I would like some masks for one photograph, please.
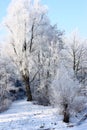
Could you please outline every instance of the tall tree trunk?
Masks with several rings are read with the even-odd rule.
[[[65,104],[64,107],[64,114],[63,112],[64,116],[64,119],[63,120],[65,123],[69,123],[69,117],[70,117],[68,109],[68,104]]]
[[[30,83],[29,78],[28,76],[23,75],[23,80],[25,84],[26,92],[27,97],[27,101],[32,101],[32,95],[30,87]]]

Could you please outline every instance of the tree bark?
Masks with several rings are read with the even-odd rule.
[[[63,121],[66,123],[69,123],[69,113],[65,112],[64,113],[64,117]]]
[[[68,104],[65,104],[64,107],[64,117],[63,121],[66,123],[69,123],[69,117],[70,117],[68,109]]]
[[[24,76],[23,74],[23,80],[25,84],[26,92],[27,97],[27,101],[32,101],[32,95],[30,86],[29,77],[28,76]]]

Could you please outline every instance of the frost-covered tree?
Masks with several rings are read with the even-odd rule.
[[[25,82],[26,90],[28,99],[27,100],[31,101],[32,99],[32,97],[30,85],[30,79],[32,64],[34,64],[33,59],[36,52],[35,51],[38,47],[38,45],[37,40],[39,39],[38,35],[39,36],[41,32],[40,31],[40,25],[42,24],[44,25],[46,21],[45,21],[44,17],[45,11],[46,10],[44,6],[40,5],[38,1],[36,2],[37,1],[32,2],[31,0],[12,0],[11,4],[9,5],[7,17],[5,18],[5,22],[4,22],[10,33],[11,40],[10,43],[12,48],[11,48],[13,52],[11,53],[12,57],[12,58],[16,64],[19,70],[24,82]],[[36,71],[33,77],[35,77],[35,76],[37,72]]]
[[[87,60],[86,55],[87,51],[86,47],[87,49],[87,44],[86,40],[84,40],[81,38],[79,36],[77,32],[73,32],[68,38],[66,38],[65,42],[65,46],[64,55],[62,52],[63,56],[63,60],[64,59],[66,63],[65,63],[67,67],[68,67],[72,68],[75,74],[77,79],[81,82],[83,82],[85,78],[83,72],[84,68],[85,68],[87,67],[86,62],[87,64]]]
[[[51,24],[49,27],[49,29],[46,34],[45,37],[45,38],[41,47],[40,52],[38,56],[39,60],[39,62],[38,66],[40,71],[39,72],[39,77],[40,81],[39,79],[40,83],[39,81],[40,85],[39,84],[40,88],[39,86],[40,93],[44,96],[40,96],[44,99],[41,99],[44,100],[47,98],[48,98],[48,93],[50,92],[48,92],[50,88],[50,86],[54,77],[55,76],[58,65],[59,59],[59,51],[63,48],[60,48],[60,45],[63,46],[62,44],[62,40],[63,32],[59,30],[58,29],[56,25],[52,26]],[[46,44],[45,47],[43,46],[45,41]]]
[[[58,107],[59,111],[61,111],[64,116],[64,117],[63,121],[67,123],[68,123],[71,115],[80,111],[83,109],[85,102],[84,97],[79,94],[80,89],[80,85],[76,79],[75,80],[73,71],[70,71],[72,70],[66,68],[63,63],[61,63],[59,69],[58,67],[58,72],[53,82],[51,87],[50,98],[51,102],[54,106]]]
[[[49,73],[48,69],[52,67],[48,67],[50,63],[49,60],[51,59],[52,55],[52,53],[50,57],[50,45],[51,43],[55,44],[60,42],[58,41],[61,41],[61,37],[62,33],[61,32],[57,30],[55,26],[50,25],[50,22],[46,14],[47,9],[46,8],[46,7],[40,4],[38,0],[37,1],[35,0],[34,1],[30,0],[12,0],[11,4],[10,4],[8,9],[8,13],[4,21],[4,24],[7,28],[9,32],[10,42],[10,52],[12,59],[17,66],[18,69],[22,77],[26,87],[27,97],[28,97],[27,100],[32,101],[31,84],[34,83],[35,78],[39,80],[40,86],[43,82],[44,76],[46,80],[46,78]],[[42,83],[40,83],[41,80]],[[45,75],[46,73],[46,77]]]

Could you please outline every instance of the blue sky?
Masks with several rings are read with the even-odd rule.
[[[67,34],[71,32],[72,30],[77,28],[79,31],[81,36],[86,37],[87,37],[87,0],[42,0],[44,4],[45,2],[48,5],[49,9],[49,15],[52,22],[53,23],[57,23],[59,27],[59,28],[64,29]]]
[[[11,0],[0,0],[0,22],[1,22],[3,18],[6,14],[6,11],[9,4]]]
[[[86,37],[87,37],[87,0],[42,0],[42,3],[47,5],[49,10],[48,9],[48,14],[51,20],[52,25],[53,24],[57,23],[59,28],[63,30],[65,30],[66,35],[67,34],[74,30],[73,29],[77,28],[79,31],[81,36]],[[1,22],[3,18],[6,14],[6,10],[11,0],[0,0],[0,22]]]

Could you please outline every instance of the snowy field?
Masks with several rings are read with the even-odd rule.
[[[20,101],[17,101],[12,104],[9,110],[5,111],[5,112],[0,114],[0,130],[87,130],[87,120],[82,123],[81,125],[72,127],[68,127],[67,124],[63,123],[62,120],[62,116],[57,115],[57,110],[54,108],[50,107],[46,107],[39,105],[34,105],[30,102],[27,102],[24,100]]]

